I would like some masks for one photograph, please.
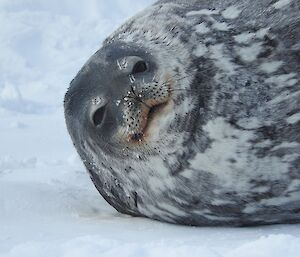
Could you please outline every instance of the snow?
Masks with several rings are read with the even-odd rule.
[[[82,65],[101,45],[102,40],[125,20],[153,1],[149,0],[118,0],[112,1],[98,0],[72,1],[68,0],[52,1],[26,0],[0,0],[0,21],[2,25],[0,32],[0,226],[0,257],[60,257],[117,256],[144,257],[160,256],[251,257],[299,256],[300,246],[300,225],[284,225],[244,228],[201,228],[178,226],[119,214],[100,197],[76,154],[65,128],[62,103],[64,94],[71,80]],[[291,123],[299,121],[299,113],[289,118]],[[207,49],[198,49],[199,55],[204,55]],[[202,15],[204,11],[197,11],[192,15]],[[205,11],[206,16],[215,12]]]

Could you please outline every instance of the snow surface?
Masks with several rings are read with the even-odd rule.
[[[201,228],[177,226],[119,214],[102,199],[91,182],[76,154],[65,128],[62,104],[64,94],[71,80],[90,55],[100,47],[103,39],[126,19],[153,1],[149,0],[116,0],[112,1],[98,0],[82,0],[78,1],[64,0],[41,1],[37,0],[0,0],[0,106],[0,257],[58,257],[121,256],[144,257],[159,256],[244,257],[293,257],[300,256],[300,225],[284,225],[244,228]],[[207,49],[199,49],[199,55],[203,55]]]

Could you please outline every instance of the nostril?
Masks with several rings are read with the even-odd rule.
[[[138,61],[134,66],[132,70],[132,74],[135,74],[145,72],[147,69],[147,64],[143,61]]]
[[[106,105],[103,106],[99,108],[93,113],[92,120],[94,125],[97,126],[101,125],[101,124],[103,121],[105,117],[106,107]]]

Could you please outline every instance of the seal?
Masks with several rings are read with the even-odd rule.
[[[119,212],[173,223],[199,226],[220,225],[238,226],[300,222],[300,8],[300,0],[188,0],[166,0],[157,2],[128,21],[104,41],[102,48],[91,57],[73,80],[66,95],[64,104],[67,127],[76,148],[99,192]]]

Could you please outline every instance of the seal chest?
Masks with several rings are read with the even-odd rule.
[[[171,1],[159,1],[131,19],[105,40],[101,49],[92,56],[73,80],[65,98],[65,116],[68,129],[75,146],[99,192],[114,207],[120,212],[179,224],[198,225],[253,225],[279,223],[292,223],[300,221],[300,58],[300,4],[299,0],[283,1],[260,0],[235,2],[215,0]]]

